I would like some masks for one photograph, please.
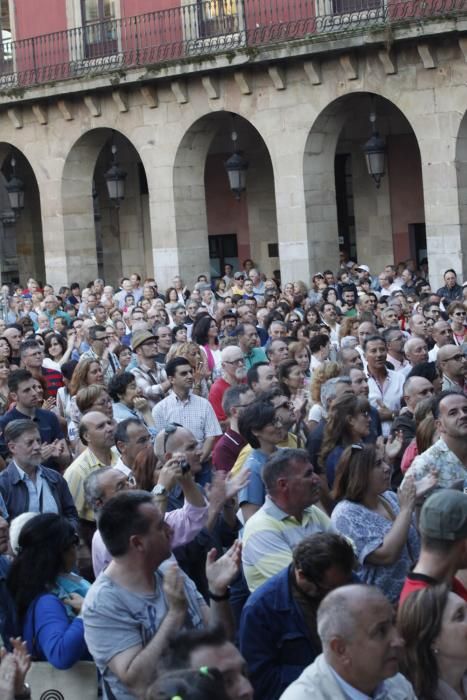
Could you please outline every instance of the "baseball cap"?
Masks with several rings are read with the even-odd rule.
[[[236,272],[234,275],[234,279],[245,279],[245,277],[244,273],[240,272]]]
[[[368,273],[370,272],[370,268],[366,265],[365,264],[361,265],[358,265],[356,269],[364,271]]]
[[[155,335],[148,331],[136,331],[132,337],[132,347],[133,351],[139,347],[146,342],[155,340]]]
[[[467,494],[453,489],[442,489],[437,491],[428,498],[424,504],[421,511],[419,523],[419,529],[422,535],[443,541],[456,541],[467,537]]]

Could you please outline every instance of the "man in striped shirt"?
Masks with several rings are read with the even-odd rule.
[[[320,479],[314,472],[306,450],[286,448],[276,452],[271,456],[263,467],[262,476],[267,492],[265,504],[247,521],[244,531],[242,563],[248,586],[251,592],[291,563],[293,548],[306,537],[316,532],[334,531],[331,522],[327,515],[316,506],[320,496]]]

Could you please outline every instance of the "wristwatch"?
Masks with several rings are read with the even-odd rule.
[[[153,491],[153,495],[156,496],[163,497],[167,497],[167,489],[162,485],[158,484],[154,487]]]

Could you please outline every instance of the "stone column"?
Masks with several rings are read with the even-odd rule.
[[[455,138],[459,115],[432,115],[432,120],[436,122],[433,126],[432,137],[419,137],[423,182],[430,283],[434,291],[443,285],[443,274],[447,268],[453,268],[458,272],[460,280],[467,277],[467,208],[465,195],[467,186],[467,141],[463,137],[462,128],[458,139]]]

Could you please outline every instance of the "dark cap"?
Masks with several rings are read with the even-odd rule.
[[[132,347],[133,351],[145,343],[149,341],[155,341],[155,335],[149,331],[136,331],[132,336]]]
[[[467,494],[453,489],[441,489],[432,494],[425,502],[421,511],[419,523],[419,529],[422,535],[443,541],[456,541],[467,538]]]

